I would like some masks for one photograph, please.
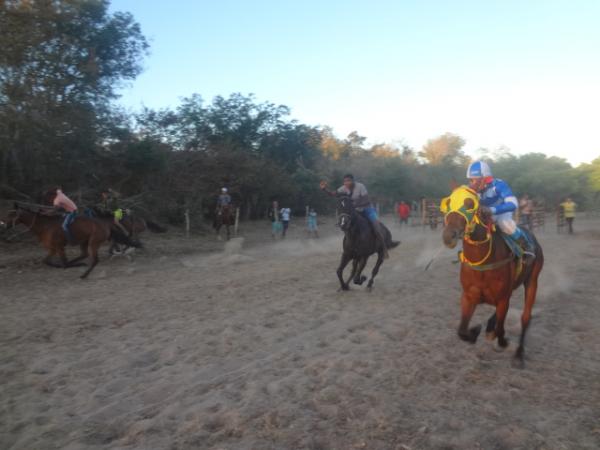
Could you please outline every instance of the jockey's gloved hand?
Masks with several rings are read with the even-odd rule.
[[[481,218],[485,220],[483,221],[486,221],[492,217],[494,213],[492,209],[486,206],[480,206],[479,211]]]

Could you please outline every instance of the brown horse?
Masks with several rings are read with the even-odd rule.
[[[462,239],[463,247],[460,279],[463,290],[461,301],[461,319],[458,331],[459,338],[475,344],[481,329],[480,325],[469,329],[469,322],[478,304],[485,303],[495,306],[496,310],[487,322],[486,335],[491,340],[497,337],[499,347],[505,348],[508,344],[505,334],[504,324],[513,290],[523,284],[525,291],[525,303],[521,318],[521,333],[518,347],[515,356],[521,365],[523,364],[525,335],[530,322],[532,309],[535,301],[539,275],[543,267],[544,259],[542,248],[531,234],[536,248],[533,262],[523,265],[521,259],[516,258],[502,236],[497,232],[493,232],[493,226],[480,215],[478,194],[464,185],[454,190],[451,196],[443,200],[441,208],[445,215],[445,226],[443,232],[443,243],[451,249],[457,245],[458,239]]]
[[[234,209],[229,205],[223,205],[217,210],[213,225],[215,230],[218,238],[221,239],[220,232],[221,229],[224,225],[226,228],[226,239],[229,240],[230,238],[230,227],[235,225],[235,220]]]
[[[48,250],[48,254],[42,261],[48,265],[65,268],[79,266],[79,262],[89,257],[90,263],[88,268],[80,278],[86,278],[98,262],[98,249],[103,243],[113,239],[126,245],[140,247],[140,244],[130,239],[121,231],[114,226],[108,225],[98,220],[83,216],[78,216],[69,228],[73,240],[69,243],[62,228],[62,216],[42,214],[43,209],[33,210],[15,203],[14,207],[2,225],[6,228],[12,228],[18,223],[25,225],[28,229],[36,235],[40,243]],[[67,260],[65,249],[67,244],[80,246],[81,255],[70,261]],[[51,260],[55,256],[59,256],[61,264],[57,264]]]

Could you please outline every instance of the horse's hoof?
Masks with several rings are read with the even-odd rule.
[[[478,326],[473,327],[469,330],[470,338],[470,342],[474,344],[476,342],[481,331],[481,325],[476,325]]]
[[[498,337],[498,338],[494,346],[494,350],[501,352],[505,350],[508,346],[508,341],[507,339]]]
[[[490,331],[492,332],[486,332],[486,340],[490,341],[494,341],[495,340],[497,336],[495,331]]]
[[[338,290],[338,292],[345,291],[349,291],[350,289],[351,288],[347,285],[342,285]]]

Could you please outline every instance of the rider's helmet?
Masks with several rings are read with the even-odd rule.
[[[228,192],[228,189],[225,187],[224,186],[221,190],[222,193],[224,194]]]
[[[492,177],[492,173],[490,167],[486,162],[482,161],[476,161],[471,163],[468,168],[466,177],[470,179],[473,178],[479,178]]]
[[[478,192],[482,191],[485,187],[485,186],[493,181],[493,177],[491,169],[487,163],[483,161],[475,161],[469,165],[466,176],[470,181],[469,186],[474,190]]]

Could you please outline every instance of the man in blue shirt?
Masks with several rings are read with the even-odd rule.
[[[470,188],[479,193],[481,204],[489,210],[493,220],[497,225],[501,231],[509,236],[523,248],[526,255],[532,259],[535,255],[535,247],[533,242],[529,238],[517,225],[513,217],[513,213],[518,209],[518,200],[507,183],[500,179],[493,177],[491,170],[488,164],[483,161],[475,161],[469,165],[467,172],[467,176]]]

